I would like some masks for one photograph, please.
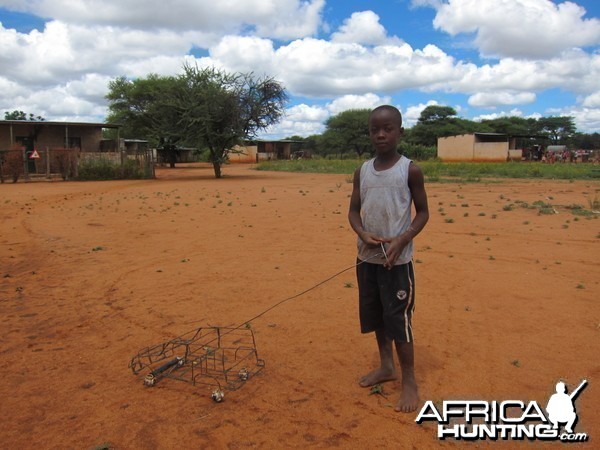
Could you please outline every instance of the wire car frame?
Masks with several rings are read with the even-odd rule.
[[[134,374],[146,373],[144,380],[146,386],[153,386],[163,378],[170,378],[190,383],[194,385],[205,385],[216,389],[213,393],[213,400],[222,401],[214,398],[215,392],[232,391],[242,386],[247,380],[261,371],[265,365],[264,360],[258,358],[254,333],[250,328],[205,327],[193,330],[164,343],[142,349],[131,359],[129,366]]]

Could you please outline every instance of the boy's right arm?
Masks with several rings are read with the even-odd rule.
[[[360,213],[361,208],[360,189],[360,167],[355,170],[353,181],[353,189],[351,197],[348,216],[349,222],[352,228],[362,241],[369,245],[376,246],[381,242],[381,238],[365,230],[364,230]]]

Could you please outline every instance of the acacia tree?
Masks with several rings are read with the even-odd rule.
[[[438,137],[455,135],[477,131],[491,131],[484,125],[480,124],[464,119],[458,118],[455,109],[448,106],[430,105],[424,109],[421,113],[417,123],[407,134],[407,141],[414,144],[429,146],[436,146]]]
[[[322,136],[321,145],[327,149],[326,153],[338,153],[342,154],[349,150],[354,151],[359,157],[371,150],[371,143],[369,135],[368,119],[370,113],[370,109],[350,109],[331,117],[325,122],[326,130]]]
[[[283,114],[287,96],[282,85],[271,77],[256,78],[251,74],[232,74],[212,68],[200,69],[195,66],[184,65],[182,75],[175,77],[165,77],[154,75],[134,80],[121,77],[110,82],[108,95],[110,115],[107,120],[122,124],[123,137],[144,137],[164,151],[167,157],[174,157],[179,144],[209,149],[209,160],[213,165],[216,177],[221,178],[221,167],[233,147],[246,139],[251,139],[258,132],[278,122]],[[174,166],[174,159],[169,162]]]
[[[179,118],[174,108],[174,101],[180,81],[177,77],[161,76],[151,74],[145,78],[130,80],[125,77],[119,77],[109,83],[109,93],[105,96],[109,101],[109,114],[106,120],[110,123],[117,123],[121,125],[120,136],[127,138],[145,138],[162,152],[172,167],[174,168],[177,146],[182,140],[182,134],[178,125]]]
[[[176,125],[176,121],[172,115],[172,107],[168,106],[176,88],[177,79],[173,77],[162,77],[155,74],[151,74],[145,78],[130,80],[123,76],[109,82],[109,93],[105,96],[109,101],[109,114],[106,120],[110,123],[117,123],[121,125],[120,136],[126,138],[145,138],[164,155],[172,168],[175,164],[177,143],[182,139]]]
[[[455,109],[449,106],[435,105],[429,105],[422,111],[418,120],[418,123],[423,124],[436,122],[458,116]]]
[[[537,120],[532,118],[525,118],[514,116],[509,117],[503,117],[492,119],[486,119],[481,121],[481,124],[489,126],[493,131],[495,133],[502,133],[511,136],[521,135],[522,136],[532,136],[536,134],[537,130]]]
[[[573,117],[565,116],[553,116],[551,117],[543,117],[538,120],[538,125],[541,132],[548,135],[553,144],[557,144],[562,141],[567,142],[572,136],[576,132],[576,128]]]
[[[187,142],[195,142],[198,147],[206,147],[209,151],[209,159],[213,166],[216,179],[221,177],[221,167],[236,144],[241,144],[243,140],[255,137],[258,131],[263,130],[276,123],[281,119],[287,99],[287,95],[282,84],[270,77],[255,78],[253,74],[232,74],[213,68],[200,69],[196,66],[184,65],[184,72],[180,77],[179,91],[175,104],[183,137]]]

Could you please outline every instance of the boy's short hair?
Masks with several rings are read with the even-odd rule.
[[[369,122],[371,118],[371,117],[375,112],[379,111],[386,110],[397,116],[399,122],[399,126],[402,127],[402,116],[400,111],[395,107],[391,105],[380,105],[371,111],[369,115]]]

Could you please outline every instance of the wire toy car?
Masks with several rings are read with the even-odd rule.
[[[164,378],[175,379],[197,385],[204,385],[213,388],[211,398],[218,403],[223,400],[225,390],[232,391],[237,389],[264,368],[265,362],[258,355],[253,331],[249,328],[205,327],[196,329],[163,343],[142,349],[130,360],[129,367],[136,376],[145,373],[144,384],[150,388]]]

